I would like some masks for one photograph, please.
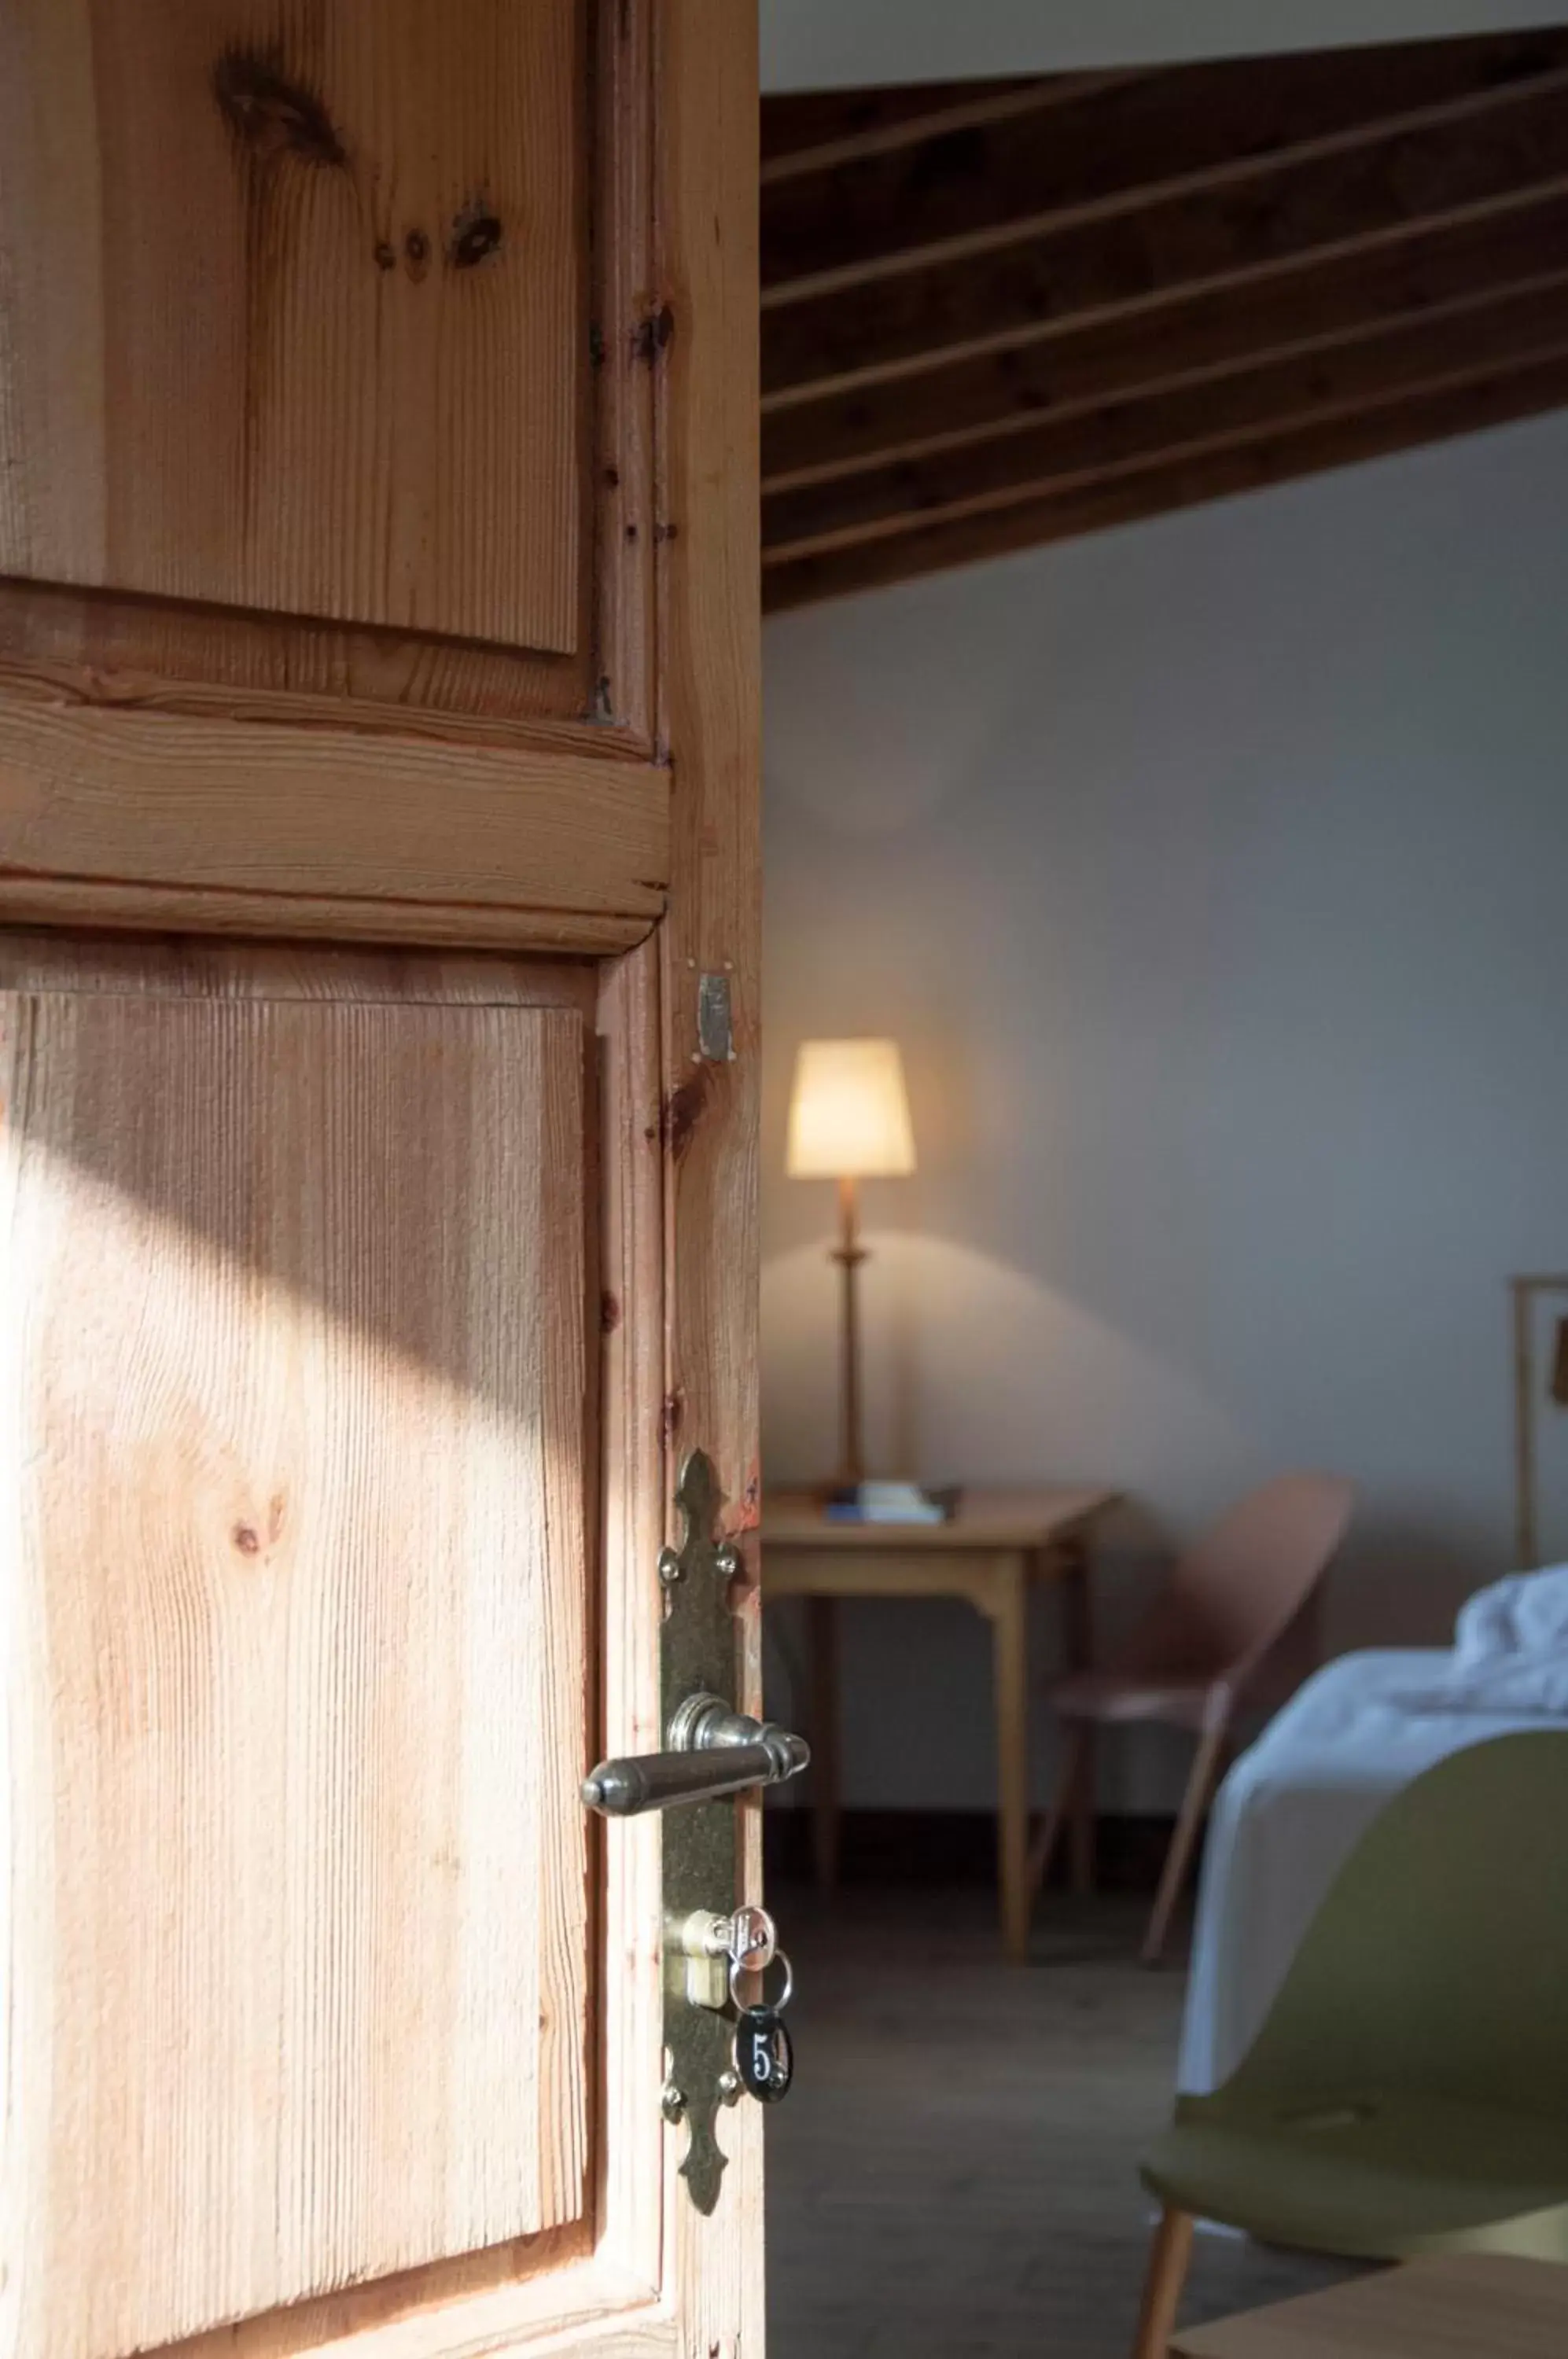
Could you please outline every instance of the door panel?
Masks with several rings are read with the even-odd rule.
[[[655,402],[674,311],[653,301],[654,1],[328,0],[278,16],[253,0],[0,0],[0,919],[505,948],[616,950],[644,939],[668,903],[670,758],[655,742]]]
[[[8,1975],[0,2192],[0,2359],[762,2359],[761,2109],[737,2104],[718,2123],[728,2168],[710,2216],[679,2175],[690,2129],[664,2116],[665,1930],[659,1822],[584,1828],[577,1784],[593,1758],[660,1745],[660,1557],[686,1453],[707,1451],[724,1495],[715,1537],[735,1543],[735,1701],[758,1706],[756,1386],[757,577],[756,12],[727,0],[321,0],[263,16],[250,0],[0,0],[0,1688],[10,1720],[0,1799],[0,1954]],[[493,205],[502,245],[475,256],[375,255],[378,343],[365,345],[364,288],[328,316],[318,299],[346,263],[344,180],[401,210]],[[522,227],[574,220],[573,293],[527,353],[507,341]],[[262,396],[238,459],[213,353]],[[743,1800],[739,1898],[758,1898],[759,1811]],[[569,53],[571,168],[547,176]],[[210,71],[238,51],[252,75],[220,114]],[[260,243],[234,276],[234,190]],[[576,506],[557,497],[568,417]],[[575,639],[549,646],[574,582]]]
[[[0,15],[0,218],[27,231],[0,235],[8,318],[0,353],[0,403],[12,451],[0,484],[0,573],[211,603],[429,631],[565,653],[581,644],[587,298],[582,1],[383,0],[279,12],[249,0],[9,0]]]
[[[575,1788],[586,1750],[590,1436],[585,1315],[591,1251],[584,1024],[568,1009],[179,1000],[46,991],[4,997],[7,1381],[0,1455],[9,1587],[11,1871],[7,2352],[28,2359],[103,2359],[584,2218],[590,2166],[586,1847]]]

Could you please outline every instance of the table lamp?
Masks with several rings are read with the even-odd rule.
[[[859,1241],[856,1183],[861,1178],[907,1176],[915,1170],[915,1155],[900,1056],[897,1042],[884,1038],[805,1041],[798,1052],[789,1120],[787,1171],[793,1178],[836,1178],[839,1187],[840,1238],[831,1256],[842,1268],[842,1417],[841,1482],[858,1484],[865,1473],[861,1417],[857,1271],[868,1256]]]

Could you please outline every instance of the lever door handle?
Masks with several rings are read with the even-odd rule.
[[[688,1699],[674,1714],[669,1731],[668,1751],[612,1759],[596,1766],[581,1788],[583,1804],[604,1815],[622,1818],[779,1784],[807,1767],[811,1755],[804,1740],[777,1724],[734,1712],[718,1697],[702,1692]]]

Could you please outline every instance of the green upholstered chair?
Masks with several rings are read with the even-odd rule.
[[[1179,2097],[1173,2124],[1143,2158],[1142,2179],[1164,2207],[1150,2261],[1135,2359],[1164,2359],[1197,2217],[1214,2218],[1279,2245],[1384,2260],[1450,2251],[1503,2251],[1568,2262],[1568,1730],[1546,1728],[1491,1739],[1447,1757],[1400,1792],[1377,1817],[1328,1892],[1256,2042],[1233,2077],[1212,2095]]]

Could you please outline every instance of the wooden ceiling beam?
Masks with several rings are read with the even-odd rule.
[[[1054,327],[1149,312],[1171,301],[1225,285],[1238,287],[1332,255],[1514,210],[1568,190],[1568,68],[1500,92],[1456,135],[1450,114],[1387,134],[1368,147],[1269,163],[1262,172],[1206,188],[1166,190],[1129,210],[1047,228],[1029,242],[916,269],[859,287],[851,300],[832,293],[764,313],[764,410],[1032,340]]]
[[[1024,116],[1034,118],[1141,78],[1130,71],[1053,74],[1048,77],[800,95],[769,95],[763,103],[763,152],[760,179],[765,191],[785,182],[840,168]],[[786,202],[771,200],[783,212]]]
[[[1558,358],[1487,381],[1416,397],[1404,405],[1332,422],[1292,429],[1269,440],[1242,445],[1104,485],[1071,492],[843,550],[766,567],[763,581],[765,608],[771,612],[877,588],[926,573],[1093,532],[1508,422],[1568,404],[1568,358]]]
[[[815,159],[883,137],[920,139],[924,125],[939,122],[953,109],[1014,98],[1034,86],[1035,77],[1021,81],[1017,75],[983,80],[764,93],[761,103],[760,147],[762,178],[815,167]]]
[[[1078,330],[1056,326],[1043,338],[918,374],[771,411],[763,420],[764,496],[948,449],[986,435],[1007,436],[1129,394],[1171,391],[1277,360],[1327,350],[1401,321],[1454,319],[1506,292],[1552,282],[1568,267],[1567,195],[1541,206],[1435,231],[1335,258],[1238,290],[1227,287],[1174,303],[1151,323],[1143,313]]]
[[[1568,68],[1568,32],[1550,32],[1235,60],[1122,76],[1090,96],[1049,80],[1023,85],[1010,103],[995,96],[976,103],[977,121],[954,120],[915,143],[814,173],[764,186],[760,223],[764,308],[779,307],[1034,237],[1054,223],[1107,218],[1166,192],[1246,181],[1309,157],[1347,153],[1411,128],[1465,120],[1541,85]]]
[[[1476,306],[1457,335],[1449,321],[1417,322],[1376,332],[1331,353],[1265,364],[1225,381],[1123,401],[1040,424],[1026,433],[969,444],[924,459],[775,496],[764,503],[764,564],[770,567],[944,524],[1200,462],[1312,429],[1323,430],[1485,381],[1491,384],[1568,354],[1567,271],[1553,284]]]

